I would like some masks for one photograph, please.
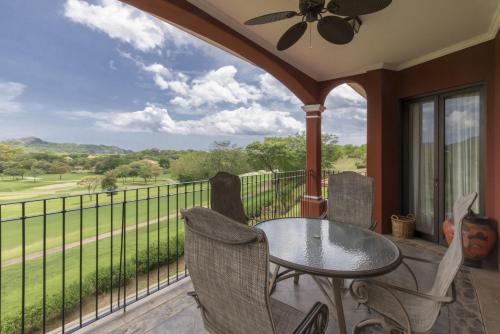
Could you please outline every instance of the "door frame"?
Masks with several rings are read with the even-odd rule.
[[[434,185],[434,209],[435,213],[434,222],[434,236],[416,231],[417,236],[430,241],[446,245],[445,241],[442,234],[442,222],[445,217],[444,197],[445,185],[445,172],[444,168],[445,150],[444,140],[445,132],[445,99],[455,95],[473,92],[478,92],[480,97],[480,130],[479,167],[480,171],[479,190],[479,209],[481,214],[485,214],[485,181],[487,169],[486,154],[487,133],[486,130],[487,118],[486,105],[487,99],[485,82],[481,81],[473,84],[465,85],[406,98],[401,100],[402,126],[402,165],[403,169],[402,176],[402,213],[409,213],[410,174],[409,176],[410,164],[409,148],[410,141],[409,116],[410,118],[409,107],[411,103],[434,100],[435,112],[435,118],[434,133],[435,137],[434,150],[435,154],[434,161],[435,180]]]

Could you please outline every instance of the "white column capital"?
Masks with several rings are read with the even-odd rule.
[[[312,118],[316,118],[320,119],[321,118],[321,114],[325,109],[324,105],[319,104],[315,104],[313,105],[304,105],[302,108],[305,113],[306,113],[306,117],[307,119]]]
[[[306,105],[302,106],[303,111],[307,113],[320,112],[320,113],[324,111],[325,109],[324,105],[320,104],[309,104],[311,105]]]

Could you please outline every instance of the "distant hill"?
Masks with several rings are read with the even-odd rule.
[[[22,138],[7,140],[0,142],[10,146],[22,148],[25,152],[36,153],[46,152],[55,153],[65,153],[102,154],[118,154],[118,155],[131,153],[133,151],[114,146],[99,145],[66,143],[58,143],[48,142],[36,137],[24,137]]]

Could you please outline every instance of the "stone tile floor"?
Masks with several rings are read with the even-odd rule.
[[[164,334],[205,333],[200,313],[192,299],[185,294],[193,288],[189,277],[129,307],[126,313],[118,313],[107,317],[83,329],[78,333],[160,333]],[[443,308],[432,333],[480,333],[495,334],[500,333],[500,273],[491,271],[464,267],[457,278],[457,302],[449,306]],[[292,280],[280,282],[273,296],[305,312],[317,301],[327,302],[310,277],[302,276],[298,285],[294,285]],[[412,240],[396,240],[404,254],[413,255],[430,259],[439,259],[445,248],[417,239]],[[376,315],[368,312],[364,307],[358,308],[348,294],[344,299],[344,306],[348,331],[358,321]],[[424,288],[432,284],[435,268],[425,264],[416,264],[412,266],[416,272],[419,282]],[[397,282],[402,285],[412,284],[405,270],[400,268],[383,279]],[[327,333],[337,333],[338,331],[334,313],[331,308],[331,315]],[[372,327],[367,333],[377,333],[382,331]]]

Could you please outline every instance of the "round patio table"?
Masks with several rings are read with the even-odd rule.
[[[268,240],[270,253],[270,261],[277,265],[272,280],[272,287],[280,277],[287,278],[278,272],[281,267],[288,268],[287,272],[296,271],[292,276],[303,273],[311,275],[336,310],[340,333],[346,333],[346,327],[342,302],[341,291],[344,279],[365,278],[385,274],[395,269],[402,262],[402,255],[398,247],[390,240],[379,234],[356,226],[319,219],[301,218],[282,218],[265,221],[255,226],[265,232]],[[331,299],[324,287],[324,278],[331,278],[331,283],[327,280],[333,291],[334,300]]]

